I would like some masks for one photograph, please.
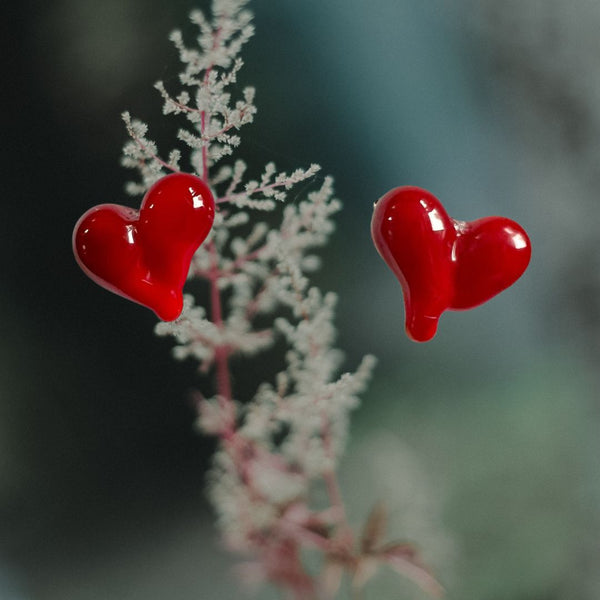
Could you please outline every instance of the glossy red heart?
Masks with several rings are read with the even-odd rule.
[[[416,341],[428,341],[435,335],[439,318],[444,311],[468,309],[483,303],[513,284],[527,268],[531,254],[530,240],[522,227],[510,219],[493,216],[469,222],[458,221],[449,217],[439,200],[430,193],[418,187],[407,186],[391,190],[376,203],[371,225],[372,238],[379,253],[400,281],[404,293],[406,330],[410,338]]]
[[[115,204],[105,204],[94,207],[85,213],[76,224],[73,235],[73,250],[78,264],[89,277],[104,288],[151,309],[163,320],[172,321],[180,315],[183,305],[182,291],[194,253],[209,233],[213,223],[215,206],[213,196],[207,185],[199,178],[188,174],[179,173],[166,176],[155,183],[144,197],[139,211]]]

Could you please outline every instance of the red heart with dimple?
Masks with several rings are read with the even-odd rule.
[[[416,341],[428,341],[435,335],[440,316],[446,310],[460,310],[472,308],[483,303],[513,284],[527,268],[531,254],[530,241],[524,229],[514,221],[503,217],[488,217],[469,222],[458,221],[449,217],[439,200],[430,193],[418,187],[407,186],[391,190],[376,203],[371,225],[371,232],[377,250],[399,280],[403,290],[405,306],[406,330],[410,338]]]
[[[78,264],[89,277],[104,288],[149,308],[165,321],[175,320],[181,313],[183,305],[182,289],[185,282],[193,255],[210,231],[214,220],[215,203],[211,191],[200,178],[188,174],[179,173],[166,176],[155,183],[145,195],[139,211],[116,204],[105,204],[94,207],[85,213],[76,224],[73,235],[73,250]]]

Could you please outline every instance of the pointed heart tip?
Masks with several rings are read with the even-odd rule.
[[[407,335],[412,341],[419,343],[424,343],[429,341],[434,338],[437,332],[439,317],[425,316],[413,317],[409,320],[408,319],[405,327]]]
[[[181,315],[181,310],[179,311],[164,312],[152,311],[158,316],[161,321],[168,322],[173,322],[177,320]]]
[[[180,317],[183,310],[183,298],[181,293],[179,293],[175,290],[171,290],[160,303],[155,303],[154,306],[148,306],[162,321],[169,322],[175,321]]]

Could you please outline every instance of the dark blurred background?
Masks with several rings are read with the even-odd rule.
[[[450,4],[425,0],[255,0],[257,34],[247,47],[240,85],[255,84],[259,111],[255,124],[243,130],[240,155],[256,168],[272,159],[286,171],[318,161],[334,178],[345,209],[317,282],[338,292],[340,341],[351,369],[366,351],[381,358],[374,382],[354,420],[351,441],[342,475],[352,517],[359,522],[374,501],[383,499],[392,511],[393,537],[416,540],[449,589],[449,599],[509,600],[593,600],[600,597],[600,494],[598,361],[600,346],[600,203],[600,4],[594,0],[458,0]],[[122,189],[130,175],[118,163],[125,136],[119,113],[126,110],[150,124],[150,135],[170,149],[176,127],[161,116],[161,100],[151,86],[158,78],[174,84],[179,64],[166,35],[175,27],[187,28],[188,11],[207,2],[140,0],[23,0],[1,5],[2,106],[0,259],[0,600],[213,599],[239,597],[229,570],[233,562],[220,547],[203,494],[205,472],[214,445],[194,433],[189,389],[208,386],[189,365],[171,359],[171,341],[153,336],[154,314],[99,289],[80,272],[71,255],[71,231],[77,218],[95,203],[129,203]],[[527,274],[511,289],[475,311],[445,314],[435,341],[419,346],[404,337],[401,289],[371,246],[368,227],[373,202],[390,188],[407,183],[426,187],[441,199],[452,216],[467,220],[498,213],[520,221],[533,239],[533,259]],[[386,573],[367,589],[365,598],[422,598],[416,590]],[[242,396],[256,382],[241,368],[236,378]]]

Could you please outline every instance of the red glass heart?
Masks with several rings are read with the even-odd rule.
[[[76,224],[73,235],[73,248],[76,260],[85,273],[100,286],[151,309],[164,321],[175,320],[181,313],[183,305],[182,291],[194,253],[209,233],[213,223],[215,206],[211,191],[201,179],[192,175],[176,173],[166,176],[155,183],[144,197],[139,211],[115,204],[105,204],[94,207],[85,213]]]
[[[428,341],[434,337],[441,314],[446,310],[460,310],[472,308],[483,303],[513,284],[527,268],[531,254],[530,240],[522,227],[512,220],[502,217],[488,217],[469,222],[458,221],[449,217],[439,200],[430,193],[418,187],[407,186],[391,190],[376,203],[371,225],[371,232],[377,250],[402,284],[405,306],[406,332],[415,341]]]

